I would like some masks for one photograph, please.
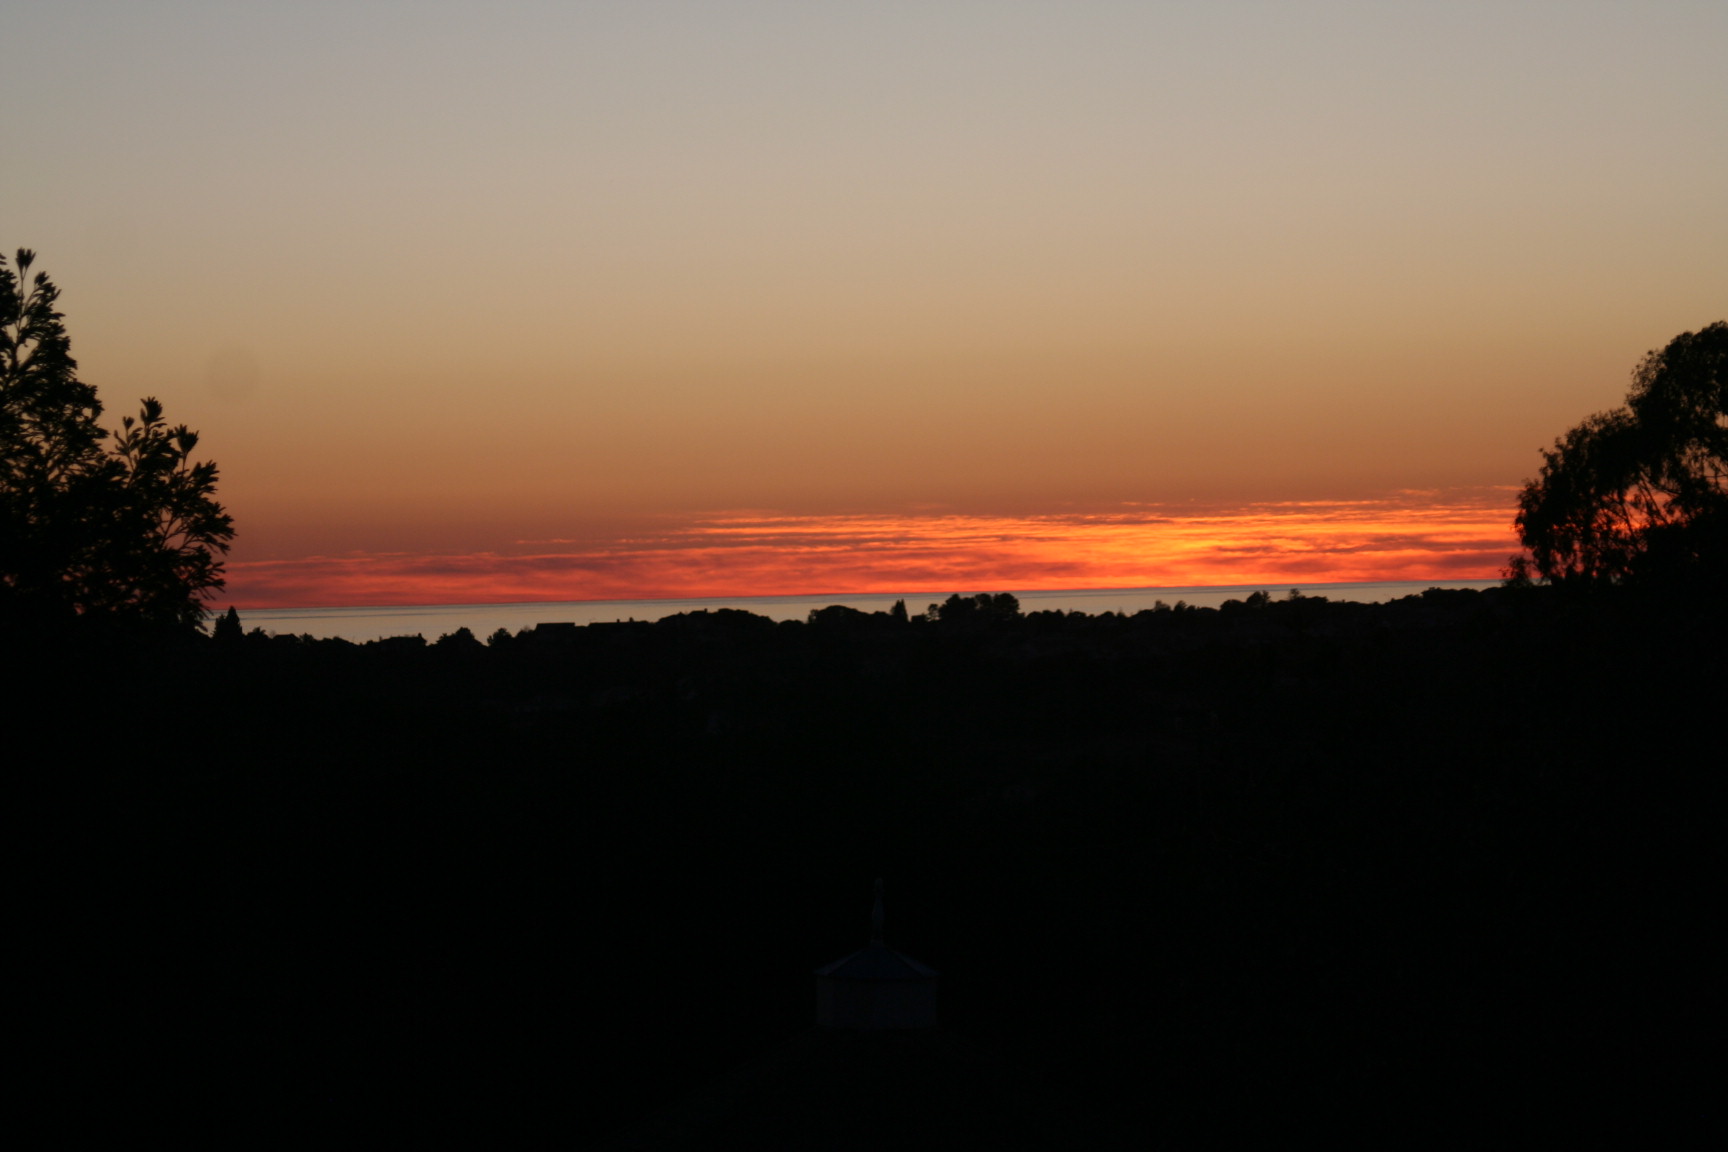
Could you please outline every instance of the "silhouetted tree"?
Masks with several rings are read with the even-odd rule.
[[[1562,584],[1612,584],[1638,579],[1693,579],[1723,571],[1728,547],[1728,324],[1718,321],[1695,333],[1682,333],[1660,351],[1651,351],[1637,366],[1625,407],[1591,416],[1544,451],[1542,472],[1521,491],[1516,526],[1527,555],[1514,557],[1507,574],[1516,582],[1535,576]]]
[[[936,619],[948,624],[967,623],[991,623],[1017,619],[1020,614],[1018,600],[1009,592],[995,594],[981,593],[971,597],[953,593],[940,607],[932,606]]]
[[[168,427],[158,401],[145,398],[138,418],[127,417],[112,440],[98,422],[103,409],[93,387],[79,380],[57,301],[60,292],[44,272],[26,281],[35,254],[19,249],[16,273],[0,256],[0,616],[91,615],[188,626],[202,622],[205,598],[223,585],[221,560],[234,534],[231,519],[215,500],[216,465],[190,460],[199,437],[183,425]]]
[[[870,622],[870,614],[845,605],[831,605],[818,609],[813,609],[807,614],[806,625],[832,630],[854,630]]]
[[[212,630],[213,639],[222,644],[238,644],[244,640],[244,629],[235,607],[230,606],[226,614],[217,619]]]
[[[449,652],[475,652],[481,650],[483,646],[468,627],[462,626],[454,632],[443,635],[432,646],[439,650]]]

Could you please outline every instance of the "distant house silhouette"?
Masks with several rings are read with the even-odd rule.
[[[876,881],[870,940],[867,947],[817,969],[817,1023],[823,1027],[874,1031],[925,1029],[937,1026],[936,1000],[938,972],[885,945],[883,937],[884,914],[882,880]]]
[[[730,1148],[777,1149],[1047,1148],[1075,1142],[1082,1147],[1100,1146],[1085,1135],[1084,1117],[1075,1117],[1045,1086],[991,1051],[936,1025],[936,971],[883,944],[881,880],[877,883],[869,946],[817,970],[818,1024],[677,1101],[654,1119],[615,1135],[610,1148],[641,1150]]]

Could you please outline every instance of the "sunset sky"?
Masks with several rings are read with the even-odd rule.
[[[146,394],[201,432],[239,531],[222,602],[245,606],[1492,577],[1512,550],[1511,501],[1556,434],[1620,400],[1642,353],[1728,314],[1728,3],[1563,3],[741,2],[0,2],[0,247],[30,247],[57,282],[82,377],[100,388],[111,423]]]

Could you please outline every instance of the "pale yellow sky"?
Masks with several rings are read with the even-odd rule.
[[[1537,449],[1590,412],[1619,402],[1641,353],[1728,314],[1728,8],[1718,3],[958,3],[228,4],[0,3],[10,60],[0,79],[0,244],[32,247],[60,285],[75,353],[115,415],[146,393],[202,432],[239,526],[237,561],[355,550],[485,551],[524,537],[567,537],[657,516],[748,508],[811,515],[934,509],[1000,516],[1131,501],[1340,499],[1422,487],[1516,485],[1536,470]]]

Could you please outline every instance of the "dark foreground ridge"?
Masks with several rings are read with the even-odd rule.
[[[1703,965],[1721,753],[1722,602],[1514,589],[1431,593],[1377,606],[1297,598],[1122,616],[1020,615],[1009,598],[954,599],[926,618],[826,609],[794,624],[724,610],[644,623],[358,645],[289,637],[7,636],[8,664],[30,675],[8,698],[7,766],[20,801],[22,995],[38,1092],[67,1134],[96,1125],[136,1133],[455,1134],[493,1146],[764,1147],[950,1147],[970,1132],[991,1146],[1229,1146],[1299,1137],[1405,1146],[1485,1130],[1521,1143],[1576,1125],[1632,1124],[1647,1141],[1696,1113],[1721,981]],[[874,876],[892,893],[894,943],[941,973],[941,1029],[886,1038],[816,1030],[813,969],[858,947]]]

